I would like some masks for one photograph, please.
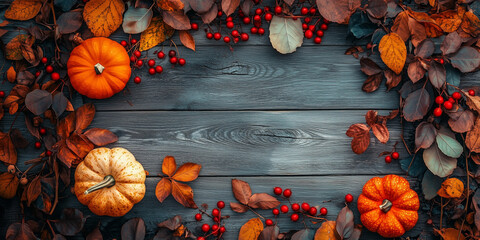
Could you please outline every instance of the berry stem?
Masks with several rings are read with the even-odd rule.
[[[254,210],[249,206],[247,206],[249,209],[250,210],[259,217],[263,220],[265,220],[265,218],[257,212]]]

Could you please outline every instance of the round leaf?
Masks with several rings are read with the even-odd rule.
[[[44,113],[52,104],[52,95],[47,91],[39,89],[36,89],[26,95],[25,104],[26,106],[32,113],[36,115],[40,115]]]
[[[258,218],[252,218],[244,224],[241,228],[238,236],[238,240],[248,240],[257,239],[260,234],[263,230],[264,227],[262,221]]]
[[[457,159],[449,157],[443,154],[437,146],[438,145],[434,144],[429,148],[423,151],[423,156],[425,164],[430,171],[434,174],[440,177],[445,177],[451,174],[457,165]]]
[[[406,47],[404,42],[401,37],[397,34],[392,32],[384,36],[381,40],[379,44],[379,49],[381,58],[386,65],[393,71],[397,74],[400,74],[404,66],[406,59]]]
[[[9,199],[13,198],[16,194],[19,183],[19,180],[15,175],[8,172],[7,172],[0,174],[0,198]]]
[[[151,9],[143,8],[136,8],[132,6],[128,8],[129,9],[125,12],[122,26],[125,33],[130,34],[137,34],[142,32],[146,30],[148,27],[150,23],[153,16],[153,12]]]
[[[434,143],[437,133],[437,131],[433,124],[426,122],[422,122],[417,126],[415,134],[415,143],[417,148],[424,148],[424,149],[428,148]]]
[[[441,187],[437,192],[439,196],[446,198],[458,198],[462,196],[464,189],[464,185],[462,181],[456,178],[448,178],[450,179],[446,179],[441,185]]]
[[[277,51],[283,54],[291,53],[295,51],[297,47],[299,47],[302,45],[304,36],[302,28],[302,24],[300,20],[294,20],[291,18],[286,18],[274,16],[271,22],[269,29],[270,33],[269,37],[272,45]]]
[[[430,95],[428,93],[424,88],[421,88],[409,94],[405,101],[403,112],[404,116],[407,121],[415,121],[423,118],[428,111],[429,108],[431,103]]]
[[[439,149],[443,152],[442,153],[449,157],[456,158],[460,157],[463,151],[463,148],[461,144],[455,139],[441,133],[438,133],[436,137],[437,144]]]

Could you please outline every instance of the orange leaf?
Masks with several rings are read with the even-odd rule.
[[[185,182],[189,182],[195,180],[198,176],[201,169],[201,165],[193,163],[186,163],[181,166],[178,169],[172,179],[179,181]]]
[[[466,239],[464,235],[458,230],[454,228],[444,228],[440,230],[434,229],[435,233],[436,231],[443,239],[444,240],[464,240]]]
[[[180,40],[184,46],[194,51],[195,51],[195,41],[191,34],[188,31],[182,30],[178,32],[180,33],[179,34]]]
[[[193,198],[193,191],[191,187],[185,184],[172,180],[172,194],[176,201],[183,205],[183,206],[191,208],[197,208],[197,206],[194,201]]]
[[[74,133],[74,134],[67,138],[66,143],[69,149],[79,157],[83,159],[91,150],[93,150],[94,146],[89,140],[82,136],[76,133]]]
[[[41,193],[41,180],[40,176],[37,176],[29,183],[26,189],[27,203],[28,206],[30,206],[32,202],[36,200],[39,196]]]
[[[250,197],[248,205],[253,208],[267,209],[271,209],[277,207],[280,203],[276,198],[266,193],[257,193],[255,194],[254,194]]]
[[[42,1],[38,0],[16,0],[11,3],[10,7],[6,10],[5,15],[6,18],[14,20],[18,20],[23,21],[28,20],[33,18],[37,15],[40,10],[42,6]]]
[[[474,13],[470,12],[466,12],[464,15],[462,24],[461,25],[462,30],[471,35],[475,37],[479,35],[480,33],[480,20]]]
[[[15,82],[16,78],[16,72],[13,67],[12,65],[7,71],[7,80],[12,83]]]
[[[327,221],[322,223],[321,227],[317,230],[315,235],[314,240],[336,240],[338,239],[336,234],[336,222],[334,221]]]
[[[252,218],[243,225],[239,231],[238,240],[252,240],[257,239],[261,232],[263,231],[264,227],[262,221],[258,218]]]
[[[232,190],[235,198],[241,203],[246,205],[247,203],[248,205],[249,200],[252,195],[252,191],[249,184],[247,182],[240,180],[236,179],[232,179]]]
[[[410,35],[409,22],[409,18],[410,18],[407,12],[405,11],[403,11],[399,13],[395,19],[394,22],[393,26],[391,28],[392,31],[396,33],[401,37],[403,41],[407,41],[409,39]]]
[[[166,156],[163,161],[162,166],[162,172],[165,174],[170,177],[174,174],[177,167],[176,162],[173,156]]]
[[[148,28],[141,34],[139,50],[144,51],[152,48],[169,38],[173,35],[174,29],[168,25],[164,23],[162,17],[158,16],[152,18],[151,22]]]
[[[371,125],[373,133],[380,142],[385,144],[389,139],[389,133],[388,129],[386,125],[386,122],[382,122],[380,125],[380,123],[376,123]]]
[[[437,192],[438,195],[445,198],[457,198],[461,197],[464,191],[464,185],[462,181],[456,178],[448,178],[442,183],[441,187]]]
[[[111,143],[118,141],[118,137],[113,133],[111,131],[104,129],[96,128],[92,128],[88,130],[84,133],[84,134],[91,142],[97,146],[104,146]]]
[[[23,55],[20,46],[24,44],[30,46],[32,46],[35,40],[36,39],[32,36],[25,34],[20,34],[15,37],[9,42],[5,45],[5,57],[10,60],[21,60],[23,59]]]
[[[123,15],[125,8],[123,0],[89,0],[85,5],[83,12],[83,16],[84,20],[88,27],[96,37],[97,36],[109,37],[122,23],[123,19]]]
[[[15,175],[8,172],[7,172],[0,174],[0,198],[9,199],[13,198],[16,194],[19,183],[19,180]]]
[[[11,139],[9,134],[0,132],[0,161],[1,161],[8,164],[16,164],[17,162],[17,153],[14,145]]]
[[[240,0],[222,0],[222,9],[224,13],[228,16],[232,14],[233,14],[240,4]]]
[[[184,8],[184,3],[180,0],[157,0],[157,6],[162,9],[168,11],[176,10],[180,10]]]
[[[75,111],[76,119],[76,125],[75,130],[80,132],[82,131],[90,125],[94,118],[95,112],[95,108],[93,104],[91,103],[87,103],[79,108]]]
[[[57,127],[57,135],[58,135],[62,138],[66,138],[74,131],[75,123],[75,112],[72,112],[59,122],[58,126]]]
[[[406,59],[406,47],[404,42],[398,34],[392,32],[382,37],[382,38],[379,44],[379,49],[381,58],[386,65],[393,71],[397,74],[400,74],[404,66]]]
[[[57,156],[69,169],[77,160],[78,162],[79,157],[74,154],[68,147],[65,140],[60,141],[62,142],[56,143],[58,144],[57,148],[58,148]]]
[[[172,190],[172,184],[170,180],[166,178],[162,178],[157,185],[155,190],[155,194],[157,198],[161,203],[171,194]]]
[[[460,26],[462,22],[462,19],[463,15],[458,15],[460,14],[456,11],[452,10],[448,10],[437,14],[434,14],[431,16],[444,32],[448,32],[448,33],[456,31]]]

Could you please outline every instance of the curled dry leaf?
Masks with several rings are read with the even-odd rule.
[[[374,75],[375,75],[382,72],[382,69],[374,61],[369,58],[362,58],[360,59],[361,71],[364,73],[369,76]]]
[[[178,215],[177,215],[172,218],[166,220],[156,225],[161,228],[163,227],[168,229],[172,231],[174,231],[181,227],[182,225],[182,217]]]
[[[370,143],[370,135],[368,126],[364,124],[357,123],[350,126],[351,127],[347,130],[346,135],[350,137],[353,137],[351,144],[352,149],[356,154],[360,154],[366,151]]]
[[[334,22],[343,24],[348,22],[350,17],[361,5],[361,0],[339,0],[335,1],[327,0],[316,0],[317,6],[320,14],[328,20]]]
[[[75,133],[66,139],[66,143],[69,149],[77,156],[82,159],[92,150],[93,150],[94,146],[90,141],[83,136],[76,133]]]
[[[192,35],[187,31],[181,30],[183,31],[179,31],[179,34],[180,40],[184,46],[194,51],[195,51],[195,41]]]
[[[297,50],[295,49],[302,45],[304,36],[302,28],[302,24],[300,20],[294,20],[291,18],[286,18],[277,16],[273,16],[273,18],[270,24],[269,31],[270,32],[269,37],[271,43],[274,49],[283,54],[291,53]]]
[[[382,121],[381,123],[376,123],[371,125],[372,131],[373,133],[380,142],[384,144],[389,141],[389,133],[388,129],[386,125],[386,121]]]
[[[5,18],[15,20],[25,21],[33,18],[38,14],[42,6],[42,1],[40,0],[14,0],[6,11],[5,14]]]
[[[121,0],[89,0],[85,5],[83,13],[83,17],[88,27],[92,32],[96,36],[108,37],[122,24],[123,18],[123,14],[125,10],[124,2]]]
[[[23,58],[23,54],[21,48],[22,45],[32,46],[35,40],[33,36],[25,34],[19,34],[11,40],[5,46],[5,55],[6,59],[11,60],[22,60]]]
[[[390,69],[386,69],[384,72],[384,75],[386,79],[387,92],[388,91],[397,86],[401,82],[402,78],[402,76],[395,73],[391,70]]]
[[[252,196],[252,191],[249,184],[247,182],[240,180],[236,179],[232,179],[231,184],[232,182],[232,191],[234,195],[235,198],[241,203],[245,205],[247,205],[251,196]]]
[[[437,194],[442,197],[447,198],[457,198],[461,197],[464,191],[464,185],[462,181],[456,178],[448,178],[442,183],[441,187],[438,191]]]
[[[19,179],[14,174],[7,172],[0,174],[0,198],[6,199],[10,199],[14,197],[16,194],[18,187],[19,183]]]
[[[146,228],[144,220],[141,218],[136,217],[129,220],[124,224],[123,225],[121,229],[121,239],[124,240],[144,240],[145,238],[146,232]]]
[[[406,59],[406,47],[404,42],[400,36],[393,32],[382,37],[382,38],[379,44],[379,49],[381,58],[384,63],[393,71],[397,74],[400,74],[404,66]]]
[[[139,50],[144,51],[152,48],[169,38],[173,35],[174,29],[168,25],[164,23],[162,17],[156,15],[152,20],[148,28],[141,34]]]
[[[462,22],[463,15],[465,10],[461,8],[460,7],[458,11],[452,10],[445,11],[437,14],[434,14],[431,16],[440,27],[443,31],[448,33],[455,32],[460,26]]]
[[[277,207],[280,203],[276,198],[266,193],[256,193],[251,196],[247,205],[253,208],[267,209],[271,209]]]
[[[248,240],[257,239],[261,232],[263,231],[264,227],[262,221],[258,218],[252,218],[243,225],[239,231],[238,240]]]
[[[381,72],[374,75],[369,76],[365,81],[362,86],[362,89],[363,91],[368,93],[376,91],[379,87],[382,81],[383,77],[383,73]]]
[[[191,187],[185,184],[172,180],[172,195],[175,199],[175,200],[181,204],[186,207],[193,208],[197,208],[197,206],[194,201],[193,198],[194,193]]]
[[[480,119],[478,116],[475,122],[475,123],[475,124],[472,130],[469,131],[466,136],[465,143],[465,144],[470,151],[478,153],[480,153]]]
[[[465,32],[469,34],[474,37],[478,36],[480,33],[480,20],[474,13],[469,11],[470,12],[465,12],[461,26],[461,29]]]

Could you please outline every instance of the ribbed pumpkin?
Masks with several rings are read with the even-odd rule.
[[[75,172],[75,179],[74,192],[78,199],[81,203],[88,206],[93,213],[100,216],[105,215],[117,217],[122,216],[131,210],[134,205],[142,200],[145,194],[145,183],[146,175],[143,167],[128,150],[121,148],[96,148],[90,152],[78,166]]]
[[[68,74],[73,88],[81,94],[93,99],[103,99],[108,98],[121,91],[126,85],[131,75],[130,60],[128,55],[123,46],[116,42],[107,38],[101,37],[95,37],[84,41],[72,51],[69,59],[67,63]]]
[[[364,186],[361,194],[358,199],[357,207],[361,215],[361,220],[364,226],[369,230],[377,233],[386,238],[400,237],[407,231],[414,227],[418,220],[419,199],[417,193],[411,189],[408,181],[404,178],[397,175],[388,175],[382,178],[376,177],[369,180]]]

